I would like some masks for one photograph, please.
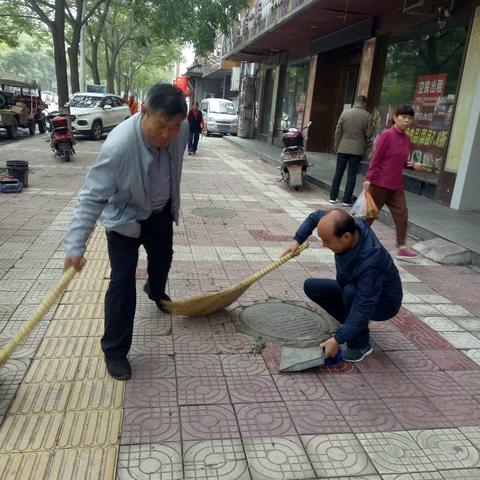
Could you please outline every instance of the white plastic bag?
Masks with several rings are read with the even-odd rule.
[[[350,211],[351,215],[357,218],[363,218],[363,219],[367,218],[368,207],[365,195],[365,190],[363,190],[357,198]]]

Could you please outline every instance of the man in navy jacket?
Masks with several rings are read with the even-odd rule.
[[[293,243],[286,253],[295,251],[312,233],[315,227],[324,246],[335,252],[335,262],[337,271],[336,280],[316,278],[307,279],[304,284],[305,294],[341,323],[335,335],[319,346],[325,348],[325,358],[335,357],[341,344],[346,342],[347,347],[343,352],[344,361],[358,362],[372,352],[369,337],[369,321],[383,321],[391,318],[397,314],[400,308],[403,294],[399,273],[389,254],[368,225],[360,219],[355,219],[345,211],[337,209],[326,212],[319,210],[309,215],[297,231]]]

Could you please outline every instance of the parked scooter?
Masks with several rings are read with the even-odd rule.
[[[282,129],[282,143],[284,147],[281,154],[281,162],[279,168],[282,176],[277,181],[284,181],[297,192],[304,183],[304,178],[311,164],[308,163],[306,153],[304,147],[304,140],[303,131],[311,125],[309,121],[306,126],[300,130],[293,127]]]
[[[47,117],[47,121],[49,126],[50,138],[50,145],[56,157],[57,156],[64,157],[66,162],[71,161],[71,155],[75,153],[74,147],[75,141],[74,136],[69,127],[69,115],[65,114],[61,114],[58,112],[51,112]]]

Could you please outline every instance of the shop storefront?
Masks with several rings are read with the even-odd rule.
[[[419,26],[398,34],[378,38],[381,42],[379,54],[381,58],[379,68],[384,71],[381,79],[373,88],[374,105],[373,112],[377,135],[391,126],[393,114],[397,106],[404,104],[412,104],[415,112],[415,124],[408,132],[412,141],[411,160],[422,163],[429,168],[426,173],[411,173],[410,177],[416,177],[419,181],[419,193],[434,197],[439,178],[444,170],[453,118],[461,75],[465,48],[467,43],[469,18],[457,18],[442,28],[436,23]]]
[[[282,118],[281,127],[295,127],[301,129],[304,123],[304,116],[308,83],[308,71],[309,61],[302,62],[288,65],[286,70],[285,83],[283,91],[283,95],[281,111]]]

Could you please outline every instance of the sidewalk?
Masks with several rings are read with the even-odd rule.
[[[474,263],[480,265],[480,212],[462,212],[454,210],[438,203],[426,197],[409,192],[405,192],[409,206],[409,232],[420,239],[425,240],[436,237],[441,237],[466,248],[474,254]],[[336,156],[332,154],[324,154],[308,152],[309,162],[313,164],[309,172],[309,181],[329,193],[336,167]],[[260,141],[229,136],[223,138],[272,165],[278,166],[281,148]],[[394,224],[388,209],[383,210],[379,218],[390,226]],[[364,179],[364,173],[358,173],[357,178],[355,193],[360,193]],[[346,171],[342,183],[343,186],[346,180]]]
[[[358,365],[346,364],[294,374],[279,374],[281,339],[294,340],[318,330],[320,310],[306,303],[302,281],[309,276],[334,276],[334,256],[313,237],[310,248],[251,287],[228,311],[194,319],[161,314],[141,291],[146,277],[146,258],[142,249],[137,272],[137,310],[131,356],[133,379],[121,383],[107,377],[99,345],[103,324],[103,298],[109,274],[104,230],[98,226],[88,245],[86,268],[70,285],[59,303],[0,371],[0,478],[43,480],[103,479],[207,480],[459,480],[480,478],[480,274],[467,267],[443,267],[424,259],[399,265],[405,293],[403,309],[392,321],[371,325],[375,353]],[[284,250],[299,224],[312,209],[328,207],[327,196],[311,185],[296,193],[276,181],[276,171],[253,156],[219,138],[201,138],[199,155],[184,157],[181,223],[175,228],[174,257],[168,288],[173,299],[214,291],[232,285],[263,267]],[[0,148],[0,159],[31,159],[30,187],[22,194],[0,195],[0,345],[10,339],[60,276],[63,257],[61,242],[86,171],[100,147],[99,143],[79,140],[72,165],[52,159],[41,136]],[[383,244],[394,251],[393,229],[377,221],[374,227]],[[256,330],[255,336],[241,332]]]

